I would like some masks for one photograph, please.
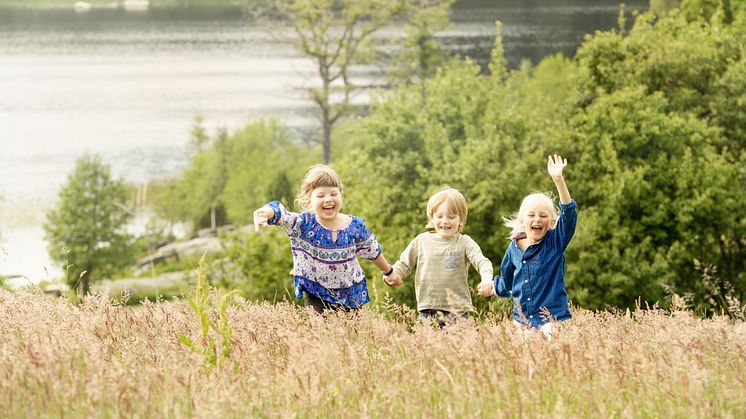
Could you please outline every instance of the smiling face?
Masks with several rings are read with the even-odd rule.
[[[429,219],[431,225],[434,227],[436,234],[442,238],[450,239],[458,233],[462,225],[462,218],[457,214],[449,210],[447,203],[443,203],[434,209]]]
[[[342,207],[342,194],[339,188],[335,187],[319,187],[312,190],[310,198],[310,210],[317,214],[320,220],[332,223],[335,221]]]
[[[542,194],[537,196],[530,196],[526,198],[521,206],[519,217],[520,224],[526,234],[529,244],[533,244],[542,240],[549,230],[553,228],[556,220],[555,210],[551,201]]]
[[[441,238],[452,238],[462,229],[466,222],[468,214],[468,209],[466,201],[462,194],[457,190],[450,188],[446,188],[432,195],[427,204],[428,228],[432,228]]]

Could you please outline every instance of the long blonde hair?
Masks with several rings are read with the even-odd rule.
[[[549,216],[551,220],[550,224],[550,228],[554,228],[554,224],[558,218],[559,211],[555,205],[551,194],[547,193],[541,193],[537,192],[528,195],[523,199],[518,212],[514,213],[508,218],[503,218],[505,226],[511,228],[510,237],[517,233],[523,232],[522,220],[526,215],[528,211],[534,204],[539,203],[545,204],[550,210]]]
[[[343,185],[338,175],[333,169],[326,165],[318,164],[310,167],[305,175],[304,180],[296,197],[295,202],[296,206],[304,210],[308,210],[310,206],[310,202],[311,194],[314,189],[322,187],[337,187],[342,194],[343,190]]]

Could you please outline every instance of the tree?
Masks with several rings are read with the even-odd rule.
[[[162,211],[169,219],[189,222],[193,230],[213,225],[211,214],[216,213],[215,221],[219,225],[231,222],[244,223],[251,219],[251,215],[255,209],[270,200],[280,200],[288,206],[292,204],[295,189],[302,178],[306,165],[318,160],[318,153],[300,147],[289,140],[286,130],[278,125],[274,120],[252,122],[234,132],[219,130],[212,139],[205,132],[199,133],[200,146],[187,167],[183,169],[181,175],[172,185],[164,202],[158,203]]]
[[[567,253],[567,287],[572,299],[583,307],[634,306],[636,298],[665,303],[673,292],[685,297],[700,314],[719,312],[730,297],[743,301],[746,294],[746,215],[741,198],[746,180],[746,154],[743,137],[744,63],[740,46],[744,44],[743,18],[738,13],[733,24],[689,22],[681,15],[655,19],[648,14],[639,16],[632,30],[600,33],[585,39],[574,61],[557,56],[545,58],[538,66],[507,72],[501,62],[501,44],[496,42],[488,78],[469,62],[449,64],[422,85],[427,93],[425,106],[419,107],[419,93],[413,85],[387,92],[360,124],[355,150],[339,162],[338,169],[347,186],[346,204],[349,211],[363,216],[379,237],[388,258],[395,257],[408,240],[423,229],[424,203],[431,192],[446,184],[461,190],[470,202],[469,220],[464,230],[481,245],[486,256],[498,264],[507,243],[501,218],[516,210],[523,196],[534,191],[551,191],[542,166],[548,153],[560,153],[572,163],[566,178],[579,205],[579,227]],[[711,302],[712,295],[718,295],[720,303]]]
[[[289,20],[292,24],[297,48],[315,64],[319,77],[320,85],[307,87],[306,90],[310,98],[319,109],[319,117],[322,127],[321,143],[323,150],[323,162],[328,163],[331,158],[331,135],[333,126],[344,116],[350,113],[352,109],[351,103],[352,95],[362,87],[353,81],[353,68],[358,65],[372,62],[375,56],[375,49],[371,41],[372,35],[405,9],[405,0],[273,0],[270,7],[263,6],[260,16],[271,16],[272,22]]]
[[[413,0],[410,4],[407,11],[408,18],[404,28],[405,36],[395,43],[396,49],[392,58],[393,67],[389,72],[389,77],[394,85],[400,82],[422,85],[425,79],[432,77],[437,69],[443,66],[447,61],[448,53],[442,43],[435,34],[446,29],[450,25],[449,14],[450,8],[455,0]]]
[[[72,289],[79,290],[84,294],[89,294],[91,281],[98,280],[133,262],[133,238],[126,230],[128,222],[132,217],[132,213],[125,205],[127,195],[123,182],[112,177],[109,165],[102,162],[99,156],[86,154],[77,159],[74,170],[68,178],[67,183],[60,189],[58,206],[46,213],[46,221],[43,226],[51,260],[63,264],[63,270],[67,272],[66,281]]]
[[[637,295],[655,300],[672,291],[686,296],[702,312],[714,313],[725,307],[712,303],[702,288],[703,276],[697,266],[716,266],[724,296],[732,284],[734,297],[743,300],[746,295],[746,219],[740,196],[746,182],[746,141],[742,127],[745,84],[742,46],[746,41],[743,12],[736,10],[734,24],[713,18],[709,21],[693,20],[683,11],[656,20],[649,14],[640,15],[627,35],[617,30],[599,34],[585,40],[576,57],[589,76],[580,84],[586,98],[571,123],[573,134],[568,144],[583,173],[594,173],[594,179],[582,180],[575,188],[588,206],[586,231],[579,230],[575,248],[580,264],[568,264],[568,276],[575,265],[583,267],[575,276],[578,282],[567,286],[586,289],[591,300],[602,298],[613,304],[627,304]]]

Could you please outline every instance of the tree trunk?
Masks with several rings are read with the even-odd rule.
[[[330,160],[330,156],[331,138],[330,140],[331,133],[332,123],[329,118],[329,113],[327,109],[324,109],[322,117],[323,133],[322,143],[323,149],[323,160],[324,164],[329,164]]]

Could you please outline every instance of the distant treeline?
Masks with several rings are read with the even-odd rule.
[[[257,3],[258,0],[149,0],[149,6],[154,8],[163,7],[184,7],[207,6],[221,6],[232,7],[243,6]],[[77,1],[73,0],[0,0],[0,6],[32,8],[60,8],[67,7],[72,8]],[[88,0],[82,2],[95,6],[101,6],[122,5],[125,0]]]

